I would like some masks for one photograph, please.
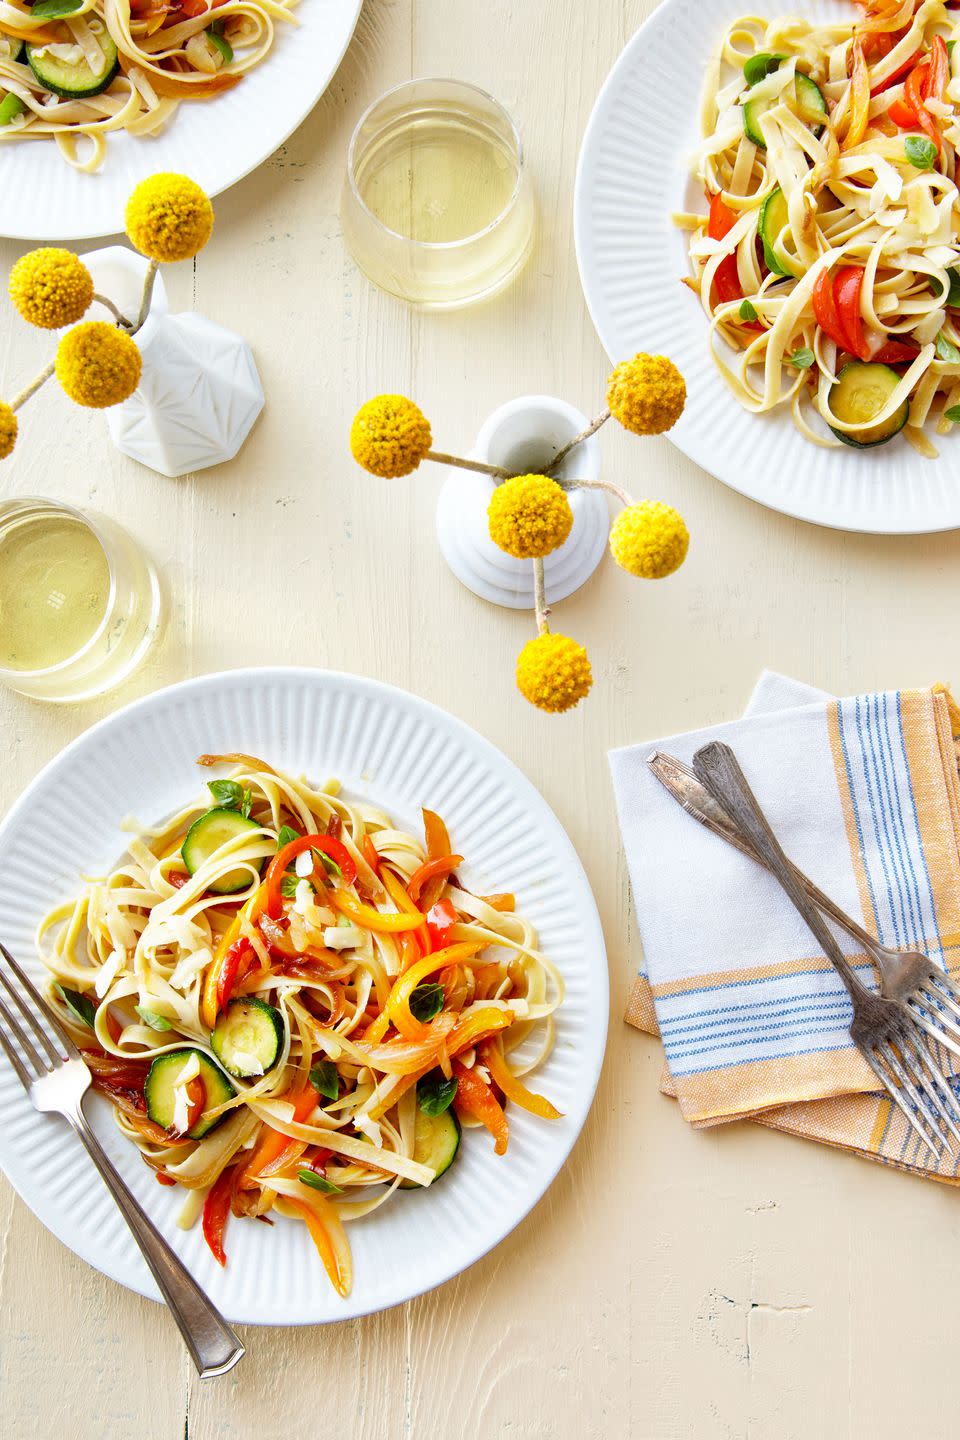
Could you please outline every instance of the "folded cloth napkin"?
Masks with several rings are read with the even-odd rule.
[[[935,1166],[849,1039],[851,1006],[841,981],[772,876],[686,815],[647,768],[647,757],[658,748],[687,761],[709,738],[729,741],[787,853],[818,885],[884,943],[920,949],[960,977],[960,794],[956,750],[960,713],[943,688],[834,699],[770,673],[764,676],[742,721],[611,753],[610,763],[646,962],[627,1009],[627,1022],[663,1037],[668,1072],[661,1088],[676,1096],[686,1120],[703,1127],[745,1117],[957,1184],[956,1162],[948,1157]],[[876,987],[874,964],[844,936],[837,939],[865,982]]]

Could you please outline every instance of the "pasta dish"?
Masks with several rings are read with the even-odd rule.
[[[392,1200],[397,1190],[434,1184],[458,1157],[462,1126],[487,1128],[498,1156],[508,1150],[510,1105],[552,1120],[560,1113],[524,1080],[551,1052],[564,983],[509,894],[476,895],[465,886],[443,820],[424,809],[424,841],[396,828],[388,816],[364,802],[346,800],[335,780],[318,789],[250,755],[201,756],[201,765],[233,764],[234,777],[209,782],[210,794],[153,829],[136,831],[120,866],[45,917],[37,936],[41,957],[51,973],[51,1003],[85,1055],[95,1088],[111,1100],[118,1125],[162,1183],[190,1191],[180,1223],[202,1222],[204,1237],[222,1265],[227,1217],[284,1214],[305,1222],[337,1293],[350,1294],[353,1266],[344,1226]]]
[[[295,22],[292,12],[296,0],[115,0],[38,0],[31,6],[19,0],[0,0],[0,141],[54,137],[66,161],[82,171],[93,172],[103,164],[108,133],[124,130],[133,135],[156,135],[181,101],[207,99],[237,85],[245,74],[267,57],[274,44],[275,21]]]
[[[960,51],[960,13],[939,0],[861,0],[857,20],[814,25],[798,15],[768,20],[747,16],[730,25],[708,75],[694,175],[706,194],[710,212],[676,217],[689,231],[693,276],[689,280],[709,318],[711,354],[724,378],[744,408],[759,414],[788,406],[802,435],[817,445],[865,448],[887,443],[902,432],[923,455],[938,455],[930,434],[946,435],[960,419],[960,216],[956,152],[960,144]]]

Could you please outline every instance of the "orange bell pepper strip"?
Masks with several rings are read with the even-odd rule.
[[[226,1257],[223,1247],[223,1236],[227,1220],[230,1213],[235,1181],[237,1172],[235,1168],[227,1168],[222,1172],[209,1191],[204,1202],[202,1218],[202,1227],[204,1238],[214,1257],[222,1267],[226,1265]]]
[[[419,902],[423,889],[428,881],[441,878],[445,881],[463,860],[463,855],[448,854],[425,861],[412,875],[407,885],[407,894],[414,903]]]
[[[255,893],[235,915],[218,943],[213,960],[204,977],[200,1008],[201,1018],[208,1029],[213,1029],[219,1012],[218,999],[218,989],[223,971],[229,964],[228,958],[230,950],[241,938],[241,925],[246,920],[254,923],[260,910],[265,892],[262,884]]]
[[[479,1041],[507,1028],[515,1022],[516,1016],[512,1010],[500,1008],[492,1005],[474,1011],[461,1019],[447,1038],[447,1047],[450,1055],[456,1055],[476,1045]]]
[[[496,911],[512,913],[516,910],[516,899],[514,894],[510,892],[502,892],[478,897]]]
[[[393,987],[384,1012],[404,1038],[416,1041],[424,1039],[429,1033],[428,1027],[413,1016],[409,1005],[410,997],[419,984],[430,975],[450,965],[471,957],[484,947],[482,943],[468,943],[454,945],[428,955],[414,964],[399,977]]]
[[[380,857],[369,835],[365,834],[363,837],[360,848],[362,856],[375,874],[379,876]]]
[[[344,1271],[327,1227],[312,1206],[294,1198],[287,1201],[304,1219],[330,1280],[338,1294],[344,1299],[348,1296],[351,1288],[349,1274]],[[320,1195],[313,1198],[313,1206],[328,1208]],[[335,1216],[335,1223],[339,1224],[339,1218]]]
[[[546,1119],[560,1119],[563,1115],[545,1097],[529,1090],[509,1068],[504,1055],[501,1040],[497,1038],[483,1042],[478,1055],[493,1079],[507,1099],[526,1111]]]
[[[509,1136],[509,1126],[506,1116],[491,1089],[474,1069],[469,1069],[457,1060],[453,1062],[453,1072],[459,1082],[453,1103],[459,1118],[467,1117],[477,1119],[495,1138],[495,1153],[501,1156],[507,1151]]]
[[[426,847],[428,859],[434,859],[450,854],[452,849],[446,824],[438,814],[428,809],[422,809]],[[426,912],[437,902],[446,883],[446,877],[441,875],[427,881],[420,899],[420,908]]]
[[[417,915],[423,914],[410,897],[407,890],[396,875],[385,865],[380,874],[380,878],[397,908],[402,913]],[[419,953],[428,954],[432,948],[427,926],[423,923],[416,932]]]
[[[245,1164],[237,1179],[237,1188],[249,1188],[254,1184],[264,1167],[273,1164],[287,1147],[298,1143],[288,1136],[266,1124],[249,1160]],[[317,1104],[317,1093],[308,1082],[299,1093],[279,1098],[288,1099],[294,1106],[293,1121],[303,1124]]]
[[[393,914],[380,912],[343,890],[334,890],[331,895],[331,903],[338,911],[361,926],[378,933],[395,934],[416,930],[425,923],[425,917],[421,912]]]
[[[942,138],[939,128],[925,105],[930,64],[928,59],[916,67],[908,77],[904,88],[905,102],[913,111],[916,116],[916,122],[936,147],[938,156],[942,155]]]

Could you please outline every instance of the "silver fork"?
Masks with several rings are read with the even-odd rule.
[[[796,871],[811,901],[841,929],[858,942],[875,963],[879,974],[881,996],[904,1003],[920,1028],[960,1058],[960,993],[950,976],[920,951],[904,951],[885,946],[863,928],[802,873]],[[765,863],[733,825],[726,813],[688,766],[678,759],[663,752],[654,752],[646,760],[656,778],[691,816],[759,863]]]
[[[802,874],[787,859],[729,745],[713,741],[695,754],[692,766],[697,777],[786,893],[841,977],[854,1006],[850,1035],[879,1081],[931,1152],[939,1159],[951,1138],[960,1140],[960,1108],[915,1019],[901,1000],[875,995],[861,981],[843,953],[817,907],[809,897]]]
[[[10,1003],[0,994],[0,1044],[37,1111],[59,1113],[69,1122],[88,1152],[127,1223],[175,1319],[201,1379],[226,1373],[244,1356],[245,1347],[143,1211],[105,1153],[83,1114],[82,1101],[93,1080],[81,1053],[36,987],[4,946],[0,944],[0,983]],[[42,1021],[46,1022],[59,1044],[54,1042]],[[8,966],[18,984],[14,984],[6,970]]]

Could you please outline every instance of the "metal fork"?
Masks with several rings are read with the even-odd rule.
[[[0,994],[0,1044],[37,1111],[59,1113],[69,1122],[88,1152],[127,1223],[175,1319],[201,1379],[226,1373],[244,1356],[245,1347],[143,1211],[105,1153],[83,1112],[82,1101],[93,1080],[81,1053],[36,987],[4,946],[0,944],[0,984],[10,1003]],[[61,1054],[40,1018],[46,1022],[65,1054]],[[19,984],[13,984],[6,966]]]
[[[912,1013],[901,1000],[873,994],[862,982],[843,953],[805,886],[805,878],[787,859],[729,745],[713,741],[696,752],[693,761],[694,773],[796,907],[845,984],[854,1007],[850,1035],[885,1090],[938,1160],[952,1138],[960,1141],[960,1108]]]
[[[960,992],[950,976],[920,951],[905,951],[882,945],[800,871],[795,872],[815,906],[861,946],[874,962],[880,975],[880,995],[904,1003],[922,1030],[960,1058]],[[658,780],[688,813],[706,828],[719,835],[758,863],[765,863],[733,825],[726,813],[696,776],[691,768],[678,759],[663,752],[653,752],[646,761]]]

